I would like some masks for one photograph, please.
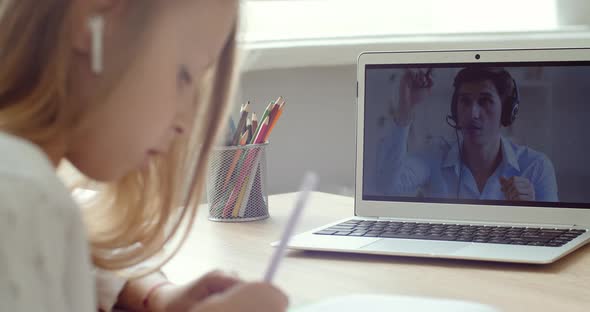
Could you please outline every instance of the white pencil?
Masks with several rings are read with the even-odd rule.
[[[300,191],[297,196],[293,210],[284,230],[280,241],[272,257],[264,277],[265,282],[271,282],[285,253],[288,242],[292,234],[300,216],[307,203],[310,193],[316,189],[319,179],[316,173],[309,172],[305,174]]]

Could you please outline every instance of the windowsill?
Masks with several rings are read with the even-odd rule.
[[[242,43],[244,50],[244,55],[242,59],[243,71],[249,71],[306,67],[312,67],[354,65],[359,54],[364,51],[415,50],[460,49],[530,48],[581,47],[590,47],[590,30],[585,27],[573,27],[565,29],[550,31],[492,33],[435,34],[413,35],[371,36],[304,39],[246,41]]]

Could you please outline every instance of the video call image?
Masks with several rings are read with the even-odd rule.
[[[554,63],[487,64],[385,65],[367,65],[365,79],[364,147],[363,155],[363,199],[382,201],[410,201],[582,208],[590,208],[590,62]]]

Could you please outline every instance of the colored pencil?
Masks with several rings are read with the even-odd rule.
[[[254,137],[256,131],[258,126],[258,119],[256,113],[253,112],[252,115],[252,137]]]
[[[227,172],[227,173],[222,189],[226,188],[239,160],[242,153],[243,153],[243,149],[237,149],[236,153]],[[239,141],[240,146],[242,146],[246,144],[247,140],[247,134],[248,133],[244,132],[240,139],[240,143]]]
[[[268,129],[267,134],[264,140],[264,142],[268,141],[268,139],[276,124],[282,114],[285,102],[283,102],[279,107],[278,111],[271,124]]]
[[[282,101],[282,97],[280,97],[274,102],[270,102],[267,106],[260,119],[262,121],[263,121],[265,117],[269,116],[270,113],[274,106]],[[255,138],[257,137],[259,132],[260,132],[261,127],[261,123],[259,122],[257,129],[257,130],[254,135],[254,139]],[[254,142],[252,140],[251,144],[256,142]]]
[[[240,137],[244,131],[245,127],[246,127],[247,117],[250,111],[250,102],[247,102],[241,109],[241,114],[240,119],[236,128],[236,132],[235,133],[232,141],[232,145],[236,145],[239,143]]]
[[[251,171],[248,175],[244,184],[243,189],[245,189],[245,193],[243,199],[237,201],[233,212],[235,217],[239,216],[240,217],[244,217],[249,199],[251,191],[252,191],[253,185],[256,179],[256,173],[259,167],[260,162],[262,157],[262,152],[257,149],[255,157],[254,164],[252,167]]]
[[[246,131],[248,135],[247,136],[247,142],[249,142],[250,141],[253,134],[252,131],[252,123],[250,118],[248,117],[245,130]]]
[[[254,139],[254,143],[256,144],[260,144],[265,142],[264,140],[268,129],[269,123],[269,116],[265,117],[262,123],[261,122],[260,130],[258,133],[257,137]]]

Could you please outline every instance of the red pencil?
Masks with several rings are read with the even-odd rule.
[[[262,123],[260,127],[261,127],[256,138],[255,139],[254,143],[256,144],[260,144],[265,142],[266,134],[268,129],[269,123],[269,117],[267,116]]]

